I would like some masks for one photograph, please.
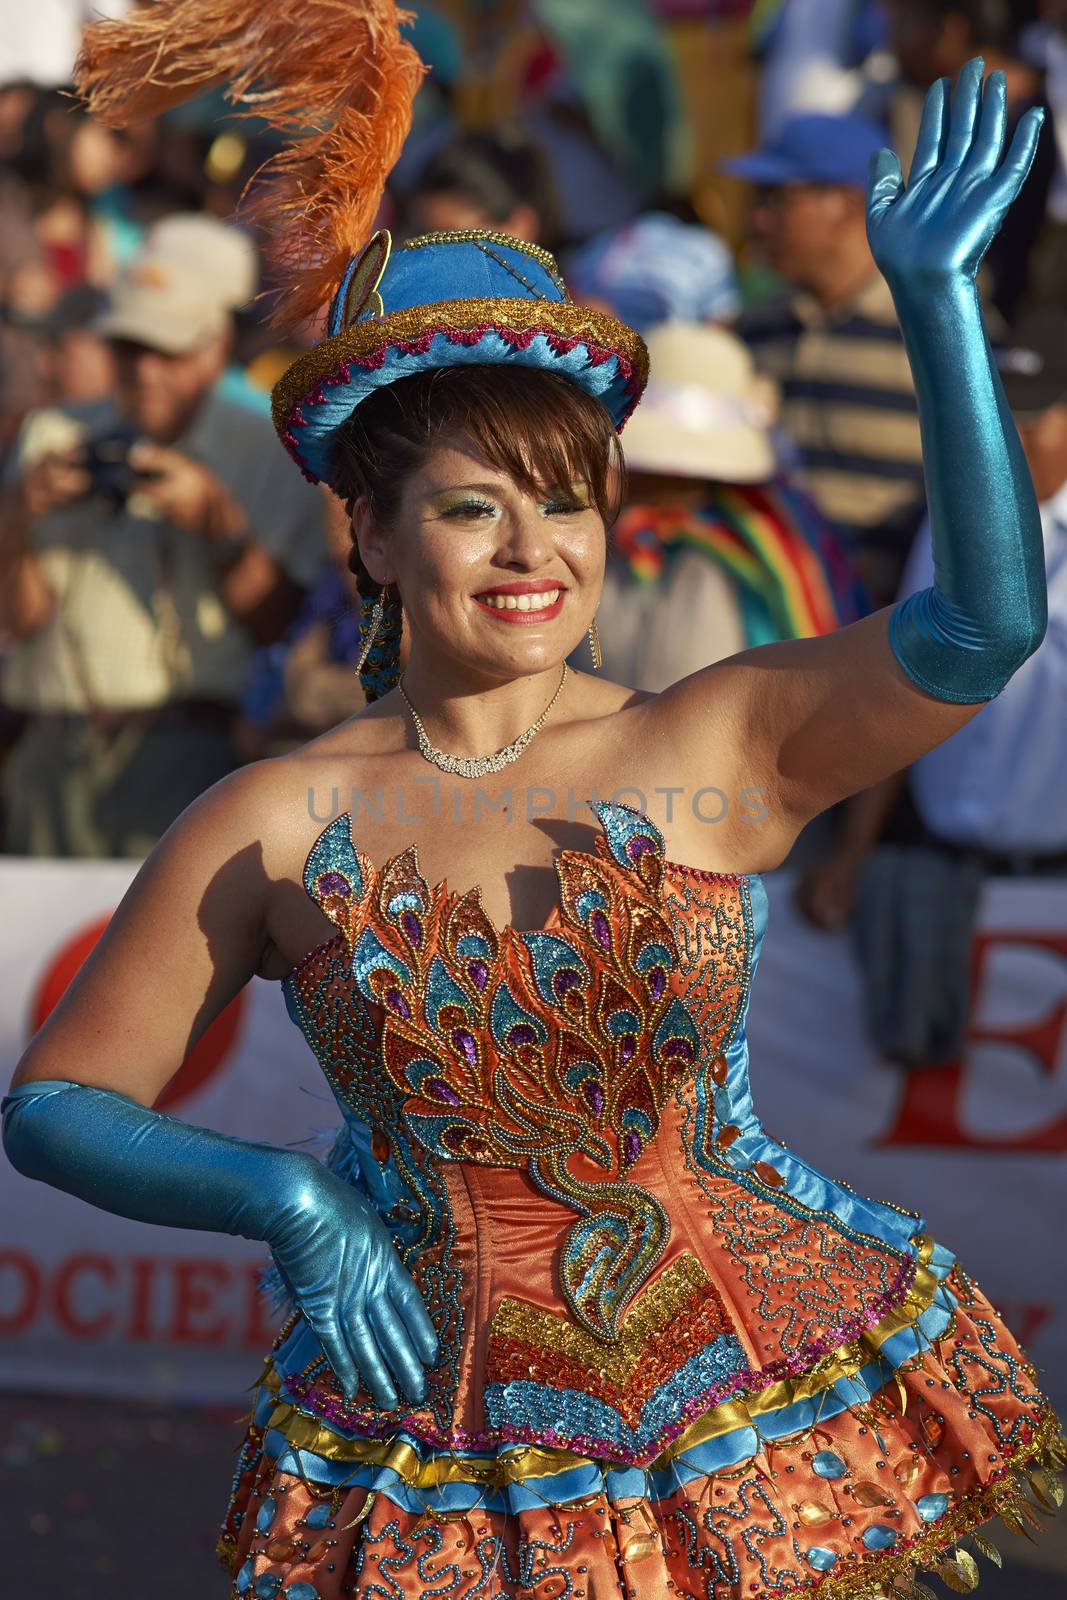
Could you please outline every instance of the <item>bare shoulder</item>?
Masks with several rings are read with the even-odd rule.
[[[655,722],[676,735],[719,734],[741,738],[749,708],[749,695],[753,669],[759,667],[759,650],[753,649],[714,663],[687,675],[658,694],[646,713]]]
[[[204,792],[171,826],[140,867],[94,949],[20,1061],[17,1081],[57,1077],[98,1084],[152,1105],[203,1031],[261,967],[270,941],[270,920],[278,890],[276,876],[297,839],[287,842],[287,808],[280,801],[286,790],[278,763],[266,762],[237,771]]]
[[[302,862],[321,827],[331,792],[358,778],[360,767],[390,750],[395,741],[395,719],[361,713],[293,750],[246,765],[215,785],[187,810],[180,822],[190,838],[206,843],[217,839],[216,849],[228,845],[232,851],[255,850],[268,877],[290,876],[295,861]],[[334,804],[332,815],[344,808]]]
[[[716,749],[733,751],[747,782],[763,788],[770,818],[765,838],[788,843],[808,821],[838,802],[893,775],[949,737],[979,712],[980,704],[950,702],[927,692],[907,674],[891,643],[889,626],[894,607],[887,607],[826,634],[759,645],[687,677],[660,696],[653,713],[663,734],[680,745],[691,773]]]
[[[288,834],[299,834],[297,808],[288,803],[295,792],[296,776],[286,765],[286,757],[274,757],[252,763],[228,775],[198,797],[175,822],[150,859],[172,855],[217,864],[225,859],[233,863],[235,872],[250,875],[272,870],[285,856]]]

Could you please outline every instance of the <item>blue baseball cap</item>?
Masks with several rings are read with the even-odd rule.
[[[853,114],[838,115],[804,113],[789,117],[756,151],[722,162],[722,171],[759,185],[773,186],[795,182],[836,184],[866,188],[870,155],[889,144],[888,135],[882,127],[864,117]]]

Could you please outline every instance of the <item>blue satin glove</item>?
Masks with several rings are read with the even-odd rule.
[[[949,110],[947,80],[937,82],[928,93],[906,189],[896,155],[885,149],[872,158],[867,230],[872,252],[891,289],[915,382],[922,438],[935,570],[935,586],[909,597],[892,610],[889,642],[903,669],[922,689],[943,700],[972,704],[993,698],[1044,637],[1048,618],[1041,520],[1027,465],[987,340],[975,280],[981,261],[1029,172],[1044,117],[1039,107],[1022,116],[1005,161],[1006,95],[1004,73],[992,72],[983,92],[981,59],[964,67]]]
[[[423,1363],[432,1364],[438,1357],[437,1335],[421,1297],[379,1216],[347,1185],[311,1156],[232,1138],[153,1111],[118,1093],[59,1080],[32,1082],[14,1090],[2,1103],[4,1148],[13,1165],[27,1177],[39,1179],[117,1214],[151,1223],[223,1232],[267,1243],[286,1286],[313,1329],[346,1395],[354,1395],[360,1379],[382,1409],[396,1407],[398,1384],[412,1401],[422,1401],[426,1390]]]

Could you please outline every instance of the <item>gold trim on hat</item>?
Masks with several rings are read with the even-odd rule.
[[[545,247],[502,231],[471,228],[454,230],[435,230],[408,239],[399,248],[407,250],[440,243],[477,243],[486,241],[515,249],[535,260],[557,284],[570,299],[555,257]]]
[[[569,301],[502,297],[479,297],[422,304],[358,322],[299,356],[276,383],[271,395],[274,426],[285,444],[293,412],[308,399],[318,385],[330,379],[347,360],[360,360],[399,343],[430,333],[502,329],[516,332],[543,331],[584,340],[623,358],[631,366],[637,401],[648,380],[648,351],[640,335],[613,316]]]
[[[392,251],[392,236],[388,229],[382,228],[374,234],[361,254],[346,290],[341,319],[342,328],[349,327],[369,308],[374,316],[381,317],[384,313],[384,306],[378,290]]]

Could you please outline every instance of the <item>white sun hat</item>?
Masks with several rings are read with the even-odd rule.
[[[771,431],[778,408],[774,383],[758,373],[742,341],[721,328],[699,323],[668,322],[646,334],[651,374],[641,402],[627,424],[621,440],[628,467],[636,471],[740,483],[764,482],[775,476],[776,456]]]
[[[231,312],[249,305],[257,290],[259,271],[256,247],[250,234],[237,225],[204,213],[172,213],[159,219],[148,228],[144,244],[145,254],[164,256],[171,262],[201,272],[210,283],[211,297]]]
[[[108,305],[93,326],[106,337],[130,341],[173,354],[189,353],[232,326],[232,313],[250,301],[257,290],[257,261],[254,243],[244,230],[207,215],[178,213],[160,219],[149,228],[138,255],[125,264],[110,287]]]

